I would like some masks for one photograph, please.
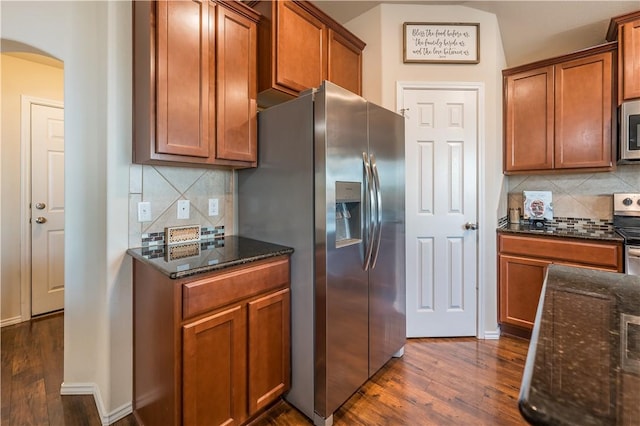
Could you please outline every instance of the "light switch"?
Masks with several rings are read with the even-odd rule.
[[[178,200],[177,205],[177,219],[189,219],[190,213],[190,204],[189,200]]]
[[[138,222],[147,222],[151,221],[151,215],[150,202],[139,202],[138,205]]]
[[[214,198],[208,200],[208,211],[209,209],[208,215],[211,216],[218,216],[219,214],[218,198]]]

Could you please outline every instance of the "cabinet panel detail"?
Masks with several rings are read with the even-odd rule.
[[[156,142],[158,153],[203,157],[208,157],[210,148],[207,117],[209,117],[209,9],[207,2],[183,1],[158,1],[157,6],[157,136]],[[192,29],[195,22],[197,30]]]
[[[287,259],[256,266],[248,270],[240,270],[228,273],[222,273],[215,277],[202,279],[185,284],[183,288],[183,318],[188,319],[210,310],[212,306],[223,306],[244,298],[254,296],[264,292],[278,288],[289,282],[289,269]]]
[[[555,168],[574,168],[607,167],[612,165],[612,140],[611,135],[613,95],[612,84],[612,53],[601,54],[556,65],[555,94]]]
[[[251,302],[248,307],[249,321],[249,371],[249,385],[248,394],[249,412],[253,413],[266,406],[275,400],[290,387],[290,342],[288,337],[290,333],[290,292],[288,288]]]
[[[362,50],[332,29],[328,29],[328,68],[327,79],[344,88],[354,93],[358,94],[362,94]]]
[[[217,158],[252,162],[257,160],[257,65],[255,53],[257,49],[257,28],[254,22],[244,17],[231,12],[223,8],[218,8],[218,36],[216,57],[217,69],[217,94],[218,98],[217,121]]]
[[[499,257],[500,271],[500,322],[506,323],[530,329],[533,328],[538,303],[547,267],[551,262],[510,256],[503,255]]]
[[[553,148],[554,114],[553,106],[554,92],[554,72],[551,66],[506,77],[505,86],[505,171],[541,169],[549,169],[553,167]]]
[[[325,34],[326,28],[322,22],[293,2],[277,2],[278,11],[277,18],[277,44],[276,83],[295,92],[299,92],[309,88],[318,87],[325,78],[326,58],[325,48],[326,40]]]
[[[246,415],[245,408],[244,383],[246,379],[246,365],[245,340],[246,326],[244,309],[240,305],[230,309],[184,326],[183,335],[183,424],[203,425],[240,424]]]

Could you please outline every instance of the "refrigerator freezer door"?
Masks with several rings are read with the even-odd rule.
[[[314,107],[315,121],[315,197],[316,243],[315,310],[316,339],[315,410],[318,417],[327,418],[355,392],[368,378],[368,274],[363,269],[363,243],[341,246],[336,244],[336,182],[358,182],[364,197],[365,187],[363,177],[362,153],[367,151],[367,105],[364,99],[327,81],[316,94]],[[366,226],[365,220],[361,220],[361,225]]]
[[[379,184],[381,216],[381,226],[378,252],[374,267],[369,270],[369,319],[370,323],[369,336],[369,376],[373,375],[397,352],[404,346],[406,334],[405,267],[405,204],[404,127],[404,117],[369,102],[368,106],[369,138],[369,157],[374,157]]]

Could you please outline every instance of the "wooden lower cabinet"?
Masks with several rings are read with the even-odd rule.
[[[499,255],[499,268],[500,284],[499,288],[500,310],[500,323],[509,324],[531,330],[534,323],[538,302],[547,268],[552,262],[508,255]]]
[[[498,233],[498,320],[502,332],[529,338],[533,328],[540,296],[548,265],[553,263],[579,267],[619,272],[623,272],[623,249],[622,242],[548,237],[528,236]]]
[[[246,376],[246,311],[241,304],[227,310],[183,326],[183,357],[182,361],[183,371],[183,424],[188,425],[202,425],[241,424],[247,415],[245,386]]]
[[[242,425],[280,397],[290,386],[290,275],[289,258],[284,256],[181,279],[170,279],[152,266],[134,259],[134,415],[140,425]]]
[[[290,314],[290,289],[285,289],[248,303],[248,334],[249,350],[248,357],[249,361],[248,372],[248,404],[250,413],[255,413],[273,402],[290,387],[290,376],[289,372],[290,360]]]

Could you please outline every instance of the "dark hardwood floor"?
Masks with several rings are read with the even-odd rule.
[[[516,408],[521,377],[529,341],[505,337],[499,340],[479,340],[472,338],[410,339],[405,348],[405,355],[388,363],[334,414],[335,426],[355,425],[526,425]],[[92,396],[63,396],[59,395],[63,366],[63,314],[59,313],[1,329],[1,424],[10,426],[35,425],[47,426],[100,425],[100,419]],[[280,402],[252,422],[250,426],[283,425],[307,425],[312,424],[302,414],[285,402]],[[131,426],[137,423],[130,415],[114,424],[118,426]]]

